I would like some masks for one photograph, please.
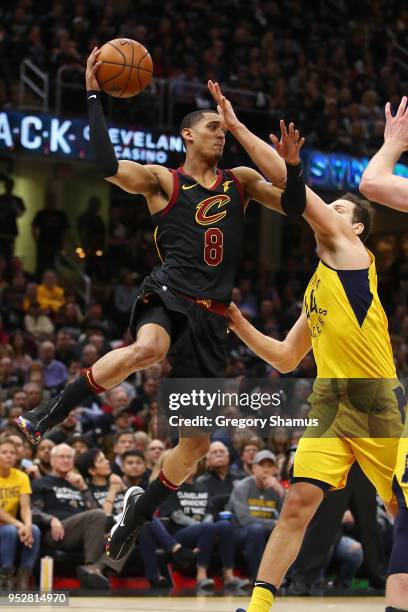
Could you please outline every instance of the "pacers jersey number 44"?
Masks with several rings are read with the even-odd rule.
[[[217,177],[212,187],[206,188],[184,173],[183,169],[171,170],[174,184],[172,197],[165,209],[152,216],[155,242],[162,265],[153,272],[152,277],[158,281],[187,295],[199,298],[208,298],[229,303],[242,245],[244,222],[244,196],[239,181],[230,170],[217,169]]]

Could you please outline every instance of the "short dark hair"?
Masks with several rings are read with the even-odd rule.
[[[114,445],[116,445],[121,437],[124,435],[134,435],[134,431],[131,429],[127,429],[119,432],[116,432],[113,439]]]
[[[184,129],[192,127],[202,119],[205,113],[212,113],[217,114],[217,111],[210,109],[201,109],[192,112],[186,115],[182,120],[179,131],[181,136]],[[184,144],[186,142],[182,136]]]
[[[129,450],[125,452],[122,457],[122,464],[125,462],[128,457],[138,457],[143,460],[144,463],[146,463],[146,461],[145,457],[143,453],[137,450]]]
[[[369,201],[349,192],[340,198],[341,199],[352,202],[355,205],[353,219],[353,223],[363,223],[364,228],[359,237],[364,244],[366,242],[372,230],[374,218],[374,209]]]
[[[79,471],[84,478],[89,478],[91,475],[89,470],[95,467],[95,465],[97,458],[102,452],[99,448],[91,448],[75,459],[75,466]]]

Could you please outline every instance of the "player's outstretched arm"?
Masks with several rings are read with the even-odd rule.
[[[96,72],[101,63],[98,59],[99,50],[95,47],[87,60],[86,79],[87,99],[89,119],[89,132],[90,144],[94,160],[106,180],[115,184],[130,193],[139,193],[147,196],[159,190],[160,186],[158,179],[151,166],[144,166],[135,162],[124,160],[118,162],[113,146],[110,140],[100,98],[100,88],[96,76]]]
[[[286,182],[286,168],[283,161],[272,147],[265,142],[250,131],[243,123],[239,121],[233,109],[231,102],[223,95],[218,83],[209,80],[208,87],[210,92],[217,105],[217,110],[225,126],[234,136],[248,154],[254,163],[268,179],[275,185],[283,188]]]
[[[408,114],[407,97],[404,95],[394,118],[391,113],[390,103],[386,103],[385,112],[386,122],[383,145],[370,161],[363,174],[359,190],[369,199],[397,210],[408,211],[408,179],[393,175],[394,167],[403,152],[408,150]]]
[[[311,343],[306,314],[302,313],[295,324],[289,332],[284,341],[279,341],[263,334],[259,331],[248,321],[243,317],[236,305],[232,303],[228,310],[229,326],[238,336],[254,353],[273,367],[282,373],[286,373],[292,371],[300,362],[303,358],[311,349]]]

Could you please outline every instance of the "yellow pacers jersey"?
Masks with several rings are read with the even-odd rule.
[[[377,278],[374,255],[369,252],[371,263],[369,269],[353,270],[335,270],[321,261],[307,287],[304,298],[304,307],[307,317],[319,378],[397,378],[388,331],[388,322],[377,292]]]

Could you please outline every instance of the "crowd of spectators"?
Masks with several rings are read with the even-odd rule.
[[[238,0],[228,0],[222,3],[211,1],[169,0],[157,12],[154,0],[142,0],[136,4],[128,0],[83,1],[43,0],[19,0],[16,4],[0,7],[0,56],[4,75],[0,95],[4,102],[12,98],[10,66],[15,67],[26,57],[50,75],[53,85],[58,67],[64,66],[70,69],[66,77],[70,82],[83,83],[83,71],[90,49],[116,37],[131,37],[147,46],[153,57],[156,78],[171,79],[173,95],[190,107],[206,105],[206,96],[200,88],[210,78],[241,92],[230,96],[241,111],[262,112],[274,117],[291,116],[308,136],[308,143],[313,146],[370,155],[377,147],[383,133],[383,105],[388,98],[397,105],[404,91],[404,72],[396,45],[407,47],[406,9],[397,0],[380,0],[355,3],[348,0],[339,3],[295,1],[278,2],[253,0],[243,3]],[[120,109],[122,121],[129,106],[122,101]],[[149,120],[149,113],[144,113],[143,123]],[[74,91],[66,98],[75,99]]]

